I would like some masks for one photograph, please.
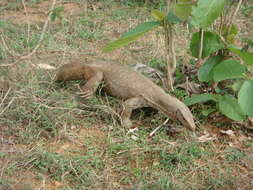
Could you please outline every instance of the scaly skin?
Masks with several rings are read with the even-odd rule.
[[[112,61],[98,60],[94,60],[86,63],[72,63],[64,65],[60,68],[56,77],[56,81],[81,80],[86,80],[87,82],[81,88],[83,97],[88,98],[92,97],[97,89],[99,83],[103,81],[105,85],[104,88],[108,94],[124,100],[123,106],[123,110],[121,114],[122,120],[122,125],[129,127],[132,125],[130,118],[133,109],[144,107],[152,107],[159,110],[170,118],[181,121],[184,126],[193,131],[195,130],[195,125],[193,116],[187,106],[176,98],[169,95],[160,87],[155,84],[149,79],[125,66],[114,63]]]

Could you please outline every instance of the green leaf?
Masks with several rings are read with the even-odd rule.
[[[162,22],[164,20],[165,16],[166,15],[162,12],[156,9],[151,11],[153,12],[151,13],[154,18],[158,21]]]
[[[248,80],[244,82],[239,92],[238,96],[238,100],[239,104],[244,112],[251,117],[253,117],[253,82],[252,80]]]
[[[145,22],[140,24],[134,28],[131,29],[127,32],[122,35],[122,38],[124,38],[137,35],[144,32],[145,33],[161,25],[161,23],[157,21],[151,21],[149,22]]]
[[[183,20],[187,20],[191,14],[192,8],[192,6],[196,4],[194,1],[182,1],[180,2],[180,1],[176,3],[177,4],[172,5],[172,9],[175,15],[179,18]]]
[[[210,57],[203,65],[202,64],[198,71],[198,77],[199,81],[203,82],[207,82],[213,80],[213,68],[222,61],[223,57],[224,56],[212,56],[214,57]]]
[[[134,41],[146,33],[144,32],[142,33],[140,33],[136,35],[134,35],[127,37],[121,38],[112,42],[111,42],[108,44],[103,48],[102,49],[103,52],[107,53],[117,49],[130,43]]]
[[[167,22],[174,23],[178,23],[182,21],[173,13],[174,12],[169,11],[165,18]]]
[[[133,29],[132,29],[128,32],[124,34],[123,35],[120,39],[113,41],[107,44],[102,50],[104,52],[110,52],[121,47],[126,45],[134,41],[142,36],[149,31],[158,26],[160,26],[160,22],[156,22],[152,21],[154,22],[146,22],[139,25]]]
[[[187,97],[184,101],[184,103],[188,106],[190,106],[197,103],[201,103],[209,101],[212,101],[210,100],[217,102],[218,98],[218,95],[205,93],[206,94],[201,94],[190,96],[192,97]]]
[[[203,41],[203,47],[202,58],[206,57],[215,52],[225,47],[224,46],[221,42],[220,39],[220,38],[217,34],[210,32],[204,32]],[[199,51],[200,45],[200,32],[195,32],[197,33],[193,33],[190,45],[190,49],[193,56],[197,58],[198,58]]]
[[[224,95],[226,96],[222,96],[219,98],[218,107],[220,112],[229,118],[236,121],[240,121],[246,119],[246,115],[245,114],[242,110],[238,103],[237,99],[229,95]]]
[[[217,110],[213,108],[208,108],[210,109],[205,109],[201,110],[201,113],[205,116],[207,116],[211,113]]]
[[[198,0],[197,6],[194,6],[192,9],[192,17],[191,24],[196,27],[201,28],[206,28],[211,25],[214,21],[222,12],[227,1],[228,0]]]
[[[241,48],[234,46],[231,45],[229,48],[229,50],[238,55],[246,64],[253,65],[253,54],[252,52],[248,52],[244,50]]]
[[[216,66],[214,67],[213,71],[213,75],[214,81],[218,81],[217,82],[228,79],[233,79],[240,78],[244,77],[245,70],[245,66],[240,64],[238,61],[232,60],[227,60],[223,61]]]

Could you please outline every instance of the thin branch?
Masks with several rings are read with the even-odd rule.
[[[24,0],[22,0],[22,4],[24,8],[25,13],[27,22],[27,41],[28,53],[30,50],[29,45],[28,45],[30,41],[30,21],[28,17],[28,14]]]
[[[169,120],[168,117],[164,122],[155,129],[149,134],[149,137],[155,136],[153,135],[164,126]]]
[[[9,94],[11,90],[11,88],[9,88],[7,92],[5,94],[1,101],[0,105],[0,109],[1,107],[3,104],[3,103]]]
[[[12,99],[4,109],[0,112],[0,116],[7,110],[14,101],[15,99],[15,97],[13,98]]]
[[[56,0],[53,0],[51,7],[45,22],[42,30],[38,44],[36,46],[32,51],[32,52],[27,55],[21,57],[20,59],[24,59],[31,56],[35,53],[36,53],[37,50],[40,46],[42,41],[43,41],[48,25],[49,21],[50,21],[50,17],[52,13],[53,8],[54,9],[56,2]]]
[[[174,43],[173,28],[172,24],[171,26],[170,24],[169,31],[169,38],[170,50],[170,54],[172,58],[172,64],[171,66],[172,68],[171,67],[172,71],[170,72],[174,73],[176,68],[176,57]]]

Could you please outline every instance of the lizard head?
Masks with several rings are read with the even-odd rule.
[[[195,131],[195,127],[196,128],[194,120],[192,114],[188,108],[189,107],[186,107],[185,105],[183,106],[179,109],[177,110],[176,115],[177,117],[184,126],[188,129],[192,131]]]

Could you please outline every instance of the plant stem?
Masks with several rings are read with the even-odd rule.
[[[236,15],[237,15],[237,14],[242,3],[242,0],[239,0],[239,1],[235,10],[233,13],[232,17],[231,15],[229,22],[228,20],[228,28],[227,35],[230,33],[233,23],[234,20]]]
[[[202,57],[203,51],[203,45],[204,31],[203,29],[200,29],[200,45],[198,57],[198,61],[197,65],[200,66],[201,64]]]

